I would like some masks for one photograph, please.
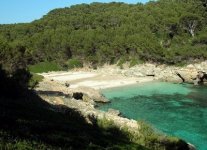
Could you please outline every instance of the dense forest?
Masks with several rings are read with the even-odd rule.
[[[159,0],[149,2],[145,4],[139,3],[135,4],[115,3],[102,3],[82,4],[73,6],[66,8],[56,9],[51,11],[40,19],[29,23],[4,25],[0,25],[0,64],[9,71],[15,70],[17,68],[23,68],[27,65],[33,65],[42,62],[53,62],[64,68],[70,67],[70,64],[80,66],[87,64],[94,66],[101,65],[105,63],[122,63],[129,61],[132,65],[146,61],[176,65],[183,64],[195,61],[201,61],[207,58],[207,13],[206,0]]]

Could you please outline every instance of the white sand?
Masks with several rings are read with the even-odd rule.
[[[127,77],[120,75],[116,74],[112,75],[111,74],[107,74],[107,72],[103,73],[93,72],[87,72],[79,71],[77,72],[58,72],[44,73],[40,74],[42,75],[46,78],[52,80],[62,83],[65,83],[66,81],[70,84],[70,88],[87,87],[93,88],[96,89],[102,89],[116,87],[145,82],[153,81],[155,79],[152,77]]]
[[[70,81],[74,80],[87,78],[96,76],[97,74],[89,72],[53,72],[51,73],[44,73],[40,74],[42,75],[46,78],[52,79],[58,81]]]

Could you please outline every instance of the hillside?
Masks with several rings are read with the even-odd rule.
[[[154,2],[149,2],[145,4],[103,3],[82,4],[60,9],[53,10],[42,18],[26,24],[0,25],[0,55],[1,59],[0,62],[5,68],[10,69],[28,64],[35,64],[41,62],[54,62],[62,68],[67,67],[79,65],[86,63],[96,66],[105,63],[117,63],[121,64],[126,61],[130,61],[132,65],[146,61],[178,65],[194,61],[199,61],[207,58],[207,42],[206,9],[206,2],[202,0],[189,0],[185,1],[173,0],[161,0]]]

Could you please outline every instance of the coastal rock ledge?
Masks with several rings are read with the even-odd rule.
[[[204,62],[186,65],[181,67],[164,65],[165,64],[160,65],[156,64],[151,64],[149,63],[137,65],[133,67],[129,68],[127,67],[121,70],[117,69],[115,69],[112,71],[111,72],[116,73],[120,73],[125,76],[128,77],[147,77],[151,76],[154,77],[154,80],[158,80],[168,82],[181,83],[183,82],[195,84],[207,84],[207,61],[204,61]],[[110,72],[111,71],[108,71],[106,72]]]

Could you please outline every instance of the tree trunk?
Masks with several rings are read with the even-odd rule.
[[[192,37],[194,37],[195,36],[194,31],[195,30],[191,29],[189,31]]]

